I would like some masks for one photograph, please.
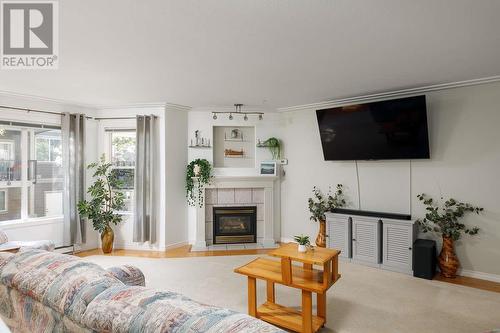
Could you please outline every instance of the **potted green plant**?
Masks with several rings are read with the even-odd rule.
[[[311,213],[310,220],[317,222],[319,222],[320,226],[319,232],[315,242],[318,247],[326,247],[326,218],[325,213],[333,210],[333,209],[345,206],[346,202],[344,195],[342,184],[337,184],[335,192],[332,193],[331,188],[330,188],[326,196],[315,186],[313,189],[313,197],[308,199],[308,205],[310,213]]]
[[[115,190],[120,188],[122,183],[118,178],[117,174],[112,169],[112,163],[107,163],[103,154],[99,162],[92,163],[88,165],[88,169],[93,169],[94,183],[88,188],[87,192],[91,197],[91,201],[83,200],[78,203],[78,211],[81,217],[92,220],[93,228],[101,234],[102,247],[103,253],[109,253],[113,250],[114,232],[110,225],[116,225],[122,222],[122,216],[116,212],[124,209],[124,197],[123,193]]]
[[[203,201],[204,194],[203,191],[204,187],[211,182],[212,176],[212,167],[210,163],[205,159],[196,159],[188,164],[186,172],[186,195],[188,202],[189,206],[196,206],[203,207],[204,202]]]
[[[309,236],[299,235],[301,236],[294,236],[294,240],[298,243],[298,252],[306,252],[308,247],[310,246],[310,241]]]
[[[449,278],[454,278],[460,263],[458,258],[455,253],[454,246],[454,241],[459,240],[464,233],[470,235],[475,235],[479,232],[479,227],[468,227],[460,221],[466,213],[471,212],[478,214],[483,211],[483,208],[473,206],[470,204],[457,201],[451,198],[447,200],[441,205],[435,203],[433,199],[424,194],[420,194],[416,197],[426,206],[426,213],[424,219],[418,219],[416,222],[423,233],[432,232],[441,235],[443,242],[442,249],[438,258],[438,264],[442,275]]]
[[[280,140],[274,137],[270,137],[272,138],[269,138],[263,142],[263,146],[267,147],[271,153],[273,161],[274,160],[279,160],[281,157],[281,145]]]

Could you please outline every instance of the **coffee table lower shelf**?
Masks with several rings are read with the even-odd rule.
[[[284,328],[297,332],[303,332],[303,318],[302,313],[294,309],[270,302],[266,302],[257,308],[257,318],[278,326]],[[325,324],[325,319],[317,316],[312,315],[312,332],[316,332]]]

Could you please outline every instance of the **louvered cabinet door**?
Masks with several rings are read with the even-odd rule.
[[[351,218],[347,217],[327,217],[328,235],[328,247],[336,249],[341,251],[339,257],[346,258],[351,258]]]
[[[369,221],[353,218],[352,225],[352,236],[353,260],[358,262],[378,265],[380,261],[380,221]]]
[[[386,269],[393,270],[409,274],[412,274],[412,254],[413,232],[413,225],[406,225],[384,221],[383,226],[383,252],[382,267]]]

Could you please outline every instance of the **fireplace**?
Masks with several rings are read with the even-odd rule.
[[[257,206],[244,206],[242,207],[214,207],[213,210],[214,221],[213,226],[213,244],[219,244],[246,243],[256,243],[256,216]]]

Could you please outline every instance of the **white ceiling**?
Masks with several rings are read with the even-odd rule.
[[[60,0],[60,69],[50,71],[0,71],[0,90],[9,91],[92,104],[121,104],[155,102],[167,102],[193,106],[230,105],[237,102],[270,109],[403,88],[486,77],[500,74],[500,1],[496,0],[286,0],[147,0]]]

